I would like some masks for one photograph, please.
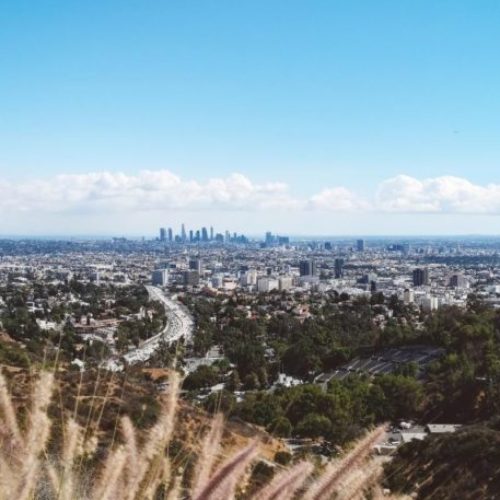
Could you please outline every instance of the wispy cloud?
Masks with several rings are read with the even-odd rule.
[[[386,180],[374,187],[373,196],[363,197],[353,191],[341,186],[326,187],[319,192],[305,198],[293,196],[288,185],[283,182],[256,183],[244,175],[236,173],[224,178],[213,178],[203,182],[182,178],[167,170],[146,170],[134,175],[111,172],[88,173],[79,175],[60,175],[47,179],[36,179],[16,183],[0,181],[0,213],[32,212],[67,213],[71,212],[94,213],[101,211],[114,212],[168,210],[237,210],[254,211],[277,210],[299,210],[333,212],[431,213],[500,214],[500,184],[481,186],[459,177],[445,176],[420,180],[403,174]]]

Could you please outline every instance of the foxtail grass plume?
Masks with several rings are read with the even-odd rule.
[[[301,488],[307,478],[312,472],[314,467],[310,462],[302,461],[291,468],[283,471],[275,477],[269,485],[263,488],[263,489],[259,494],[259,500],[286,500],[293,497],[297,490]]]
[[[358,467],[368,456],[371,452],[374,444],[384,436],[386,425],[381,425],[372,431],[358,442],[356,446],[346,456],[339,460],[332,463],[325,472],[311,487],[305,496],[305,500],[329,500],[336,490],[343,479],[345,479],[346,475]]]
[[[199,495],[203,487],[210,476],[217,454],[219,450],[222,437],[223,427],[223,417],[221,414],[217,414],[214,418],[210,430],[203,440],[202,448],[197,463],[197,472],[195,482],[193,488],[193,493],[195,497]]]

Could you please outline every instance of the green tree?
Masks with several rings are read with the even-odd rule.
[[[282,416],[275,419],[268,425],[267,430],[271,433],[279,437],[286,438],[290,437],[293,428],[291,422],[285,417]]]
[[[183,387],[187,390],[195,390],[203,388],[210,387],[216,384],[219,380],[219,374],[217,370],[210,366],[205,365],[201,365],[193,372],[188,375],[184,381]]]
[[[328,417],[314,413],[310,413],[304,417],[304,419],[300,421],[296,428],[297,434],[303,437],[317,438],[320,437],[328,437],[332,430],[332,422]]]

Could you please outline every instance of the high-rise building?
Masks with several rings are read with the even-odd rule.
[[[439,300],[437,297],[429,296],[425,296],[420,299],[420,305],[424,311],[430,312],[438,309],[439,307]]]
[[[194,240],[194,235],[193,230],[190,230],[189,233],[189,241],[192,243]]]
[[[408,255],[410,252],[411,247],[409,243],[399,243],[395,244],[392,244],[388,246],[388,250],[392,252],[400,252],[404,254],[404,255]]]
[[[275,239],[274,235],[270,232],[266,232],[265,237],[265,244],[268,246],[274,245]]]
[[[359,252],[363,252],[365,249],[365,240],[361,239],[359,239],[356,244],[358,253]]]
[[[256,269],[250,269],[248,270],[243,272],[243,273],[240,278],[240,284],[243,286],[252,286],[256,285],[257,281],[257,273]]]
[[[208,232],[206,227],[203,227],[201,231],[201,240],[204,242],[208,242],[209,238],[208,237]]]
[[[429,273],[427,268],[416,268],[413,272],[413,282],[414,286],[418,287],[419,286],[425,286],[429,285]]]
[[[332,250],[332,243],[330,242],[325,242],[324,247],[325,250],[330,251]]]
[[[316,264],[314,260],[310,259],[308,260],[302,260],[299,264],[300,276],[314,276],[316,273]]]
[[[343,269],[344,265],[344,260],[340,258],[336,258],[334,262],[334,266],[335,278],[337,279],[342,278],[344,273]]]
[[[156,286],[163,286],[167,285],[168,281],[168,270],[166,269],[157,269],[152,272],[152,276],[151,280],[153,285]]]
[[[173,241],[173,232],[172,228],[169,228],[168,231],[168,241],[171,242]]]
[[[184,285],[187,286],[197,286],[199,283],[199,274],[197,271],[193,270],[186,270],[188,271],[184,271],[183,276]]]
[[[461,274],[453,274],[450,278],[449,282],[449,286],[453,288],[463,289],[468,287],[468,282],[466,278]]]
[[[184,222],[181,227],[181,239],[184,243],[186,241],[187,237],[185,226]]]
[[[190,270],[194,270],[201,274],[202,270],[202,263],[201,259],[194,258],[189,260],[189,268]]]
[[[214,239],[214,229],[212,225],[210,228],[210,241],[213,241]]]
[[[283,291],[292,289],[293,284],[293,278],[290,276],[280,276],[279,279],[279,290]]]
[[[162,227],[161,229],[160,227],[160,241],[165,242],[166,240],[167,234],[166,229]]]

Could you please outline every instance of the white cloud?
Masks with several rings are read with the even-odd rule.
[[[0,183],[0,211],[40,211],[57,212],[106,210],[111,211],[130,210],[139,211],[171,209],[243,209],[288,208],[296,206],[296,201],[290,197],[286,184],[278,183],[255,184],[242,174],[233,174],[226,178],[213,178],[204,183],[191,180],[184,180],[166,169],[157,171],[143,171],[134,176],[121,173],[100,172],[77,175],[59,175],[49,180],[35,180],[23,183]]]
[[[363,198],[345,187],[329,187],[307,198],[299,198],[291,195],[287,184],[280,182],[256,183],[242,174],[233,174],[225,178],[213,178],[203,182],[184,179],[167,170],[148,171],[144,170],[135,175],[109,172],[90,173],[78,175],[59,175],[49,179],[37,179],[24,182],[12,183],[0,181],[0,214],[23,213],[35,215],[42,213],[76,214],[126,213],[146,211],[178,210],[251,211],[278,210],[368,213],[427,213],[500,214],[500,184],[491,184],[482,187],[462,178],[446,176],[420,180],[403,174],[386,180],[374,189],[373,197]]]
[[[356,195],[351,191],[343,187],[337,187],[333,188],[328,188],[323,190],[319,193],[314,195],[310,198],[307,207],[313,210],[336,211],[345,211],[349,212],[369,209],[370,204]]]
[[[445,176],[420,180],[405,175],[401,175],[382,182],[377,191],[375,198],[375,205],[377,209],[384,212],[443,213],[482,214],[500,214],[500,185],[492,184],[484,186],[476,185],[465,179],[451,176]]]

